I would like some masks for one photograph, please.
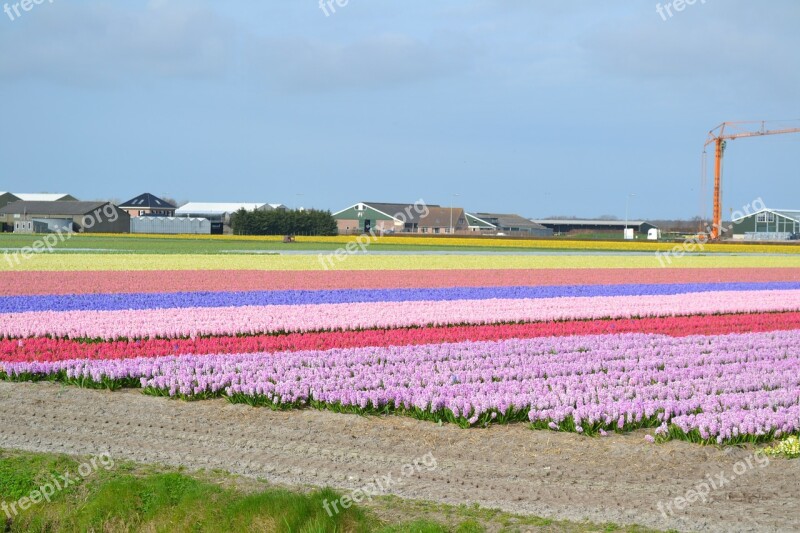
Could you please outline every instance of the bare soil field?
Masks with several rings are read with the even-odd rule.
[[[331,486],[345,491],[357,489],[379,479],[390,493],[404,498],[452,504],[474,504],[515,513],[558,519],[640,525],[656,528],[695,531],[800,531],[800,461],[770,459],[767,465],[753,459],[754,448],[719,448],[679,442],[649,444],[641,432],[598,438],[544,431],[532,431],[522,424],[468,430],[400,417],[364,417],[312,410],[278,412],[219,401],[184,402],[146,396],[137,391],[106,392],[49,384],[0,383],[0,444],[2,448],[81,455],[109,452],[115,459],[198,469],[218,469],[287,486]],[[709,491],[705,501],[693,501],[678,509],[674,501],[702,483],[725,478],[725,485]],[[429,453],[435,458],[436,468],[418,468],[408,475],[405,466]]]

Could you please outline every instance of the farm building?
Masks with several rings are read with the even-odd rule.
[[[780,240],[797,239],[800,234],[800,210],[765,209],[733,219],[732,239],[741,240]]]
[[[4,207],[8,204],[20,200],[20,199],[11,193],[7,192],[0,192],[0,208]]]
[[[418,232],[425,234],[437,234],[464,233],[469,230],[469,223],[463,208],[451,207],[428,206],[428,212],[420,218]]]
[[[337,222],[339,234],[350,234],[374,231],[380,233],[449,234],[452,227],[453,233],[465,233],[473,228],[474,217],[470,218],[463,208],[420,203],[410,203],[360,202],[331,215]]]
[[[497,226],[488,221],[481,218],[476,215],[469,213],[465,213],[466,220],[470,231],[474,232],[478,232],[493,233],[497,231]]]
[[[75,201],[76,199],[70,195],[66,194],[32,193],[22,193],[0,192],[0,209],[11,203],[19,201]],[[0,232],[9,231],[13,231],[13,225],[10,220],[6,220],[5,216],[0,214]]]
[[[504,233],[508,235],[534,236],[541,237],[548,237],[553,235],[553,230],[549,228],[518,215],[514,214],[476,213],[473,216],[493,226],[494,230],[499,233]]]
[[[208,219],[202,218],[180,217],[170,217],[142,216],[131,218],[131,233],[138,234],[211,234],[211,223]]]
[[[388,233],[445,234],[465,234],[477,232],[488,234],[502,232],[530,235],[552,235],[552,231],[517,215],[474,213],[468,213],[461,207],[416,203],[359,202],[333,214],[341,234],[359,233],[373,231]]]
[[[175,217],[204,218],[210,221],[211,225],[211,234],[223,234],[230,225],[231,215],[242,208],[248,211],[260,210],[267,211],[275,209],[272,205],[264,203],[233,203],[211,202],[188,202],[175,211]]]
[[[13,202],[19,201],[19,199],[11,193],[7,192],[0,192],[0,209]],[[4,215],[0,215],[0,232],[12,231],[12,227],[6,223],[6,218]]]
[[[339,234],[360,233],[374,231],[383,233],[387,232],[402,233],[418,233],[420,220],[426,206],[421,204],[406,203],[360,202],[332,214],[337,223]],[[427,206],[429,208],[438,206]]]
[[[153,195],[149,193],[144,193],[117,206],[126,212],[132,217],[152,216],[167,217],[175,216],[176,206],[169,202]]]
[[[642,220],[632,220],[626,221],[593,219],[540,219],[532,221],[552,230],[555,234],[576,233],[622,233],[626,227],[632,228],[639,234],[647,235],[650,229],[658,229],[654,225]]]
[[[7,223],[12,226],[15,233],[32,233],[40,231],[56,231],[60,228],[67,229],[78,232],[93,233],[128,233],[130,229],[130,216],[116,206],[108,202],[54,201],[17,201],[7,205],[0,210],[0,216],[4,216]]]

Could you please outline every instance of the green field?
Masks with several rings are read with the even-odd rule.
[[[553,521],[534,517],[521,517],[502,512],[464,506],[458,507],[401,500],[395,497],[377,497],[361,506],[352,506],[338,514],[326,512],[323,503],[340,500],[342,494],[329,489],[288,490],[271,486],[267,482],[218,472],[202,472],[190,474],[182,470],[117,462],[98,468],[84,477],[77,474],[90,458],[73,458],[61,455],[38,454],[0,450],[0,503],[5,504],[0,514],[0,523],[6,532],[71,532],[100,531],[110,533],[136,531],[171,532],[271,531],[288,533],[303,532],[425,533],[454,532],[465,533],[491,531],[513,532],[532,531],[564,531],[582,533],[593,531],[652,531],[636,527],[620,528],[613,524],[597,524]],[[70,487],[57,491],[46,501],[35,503],[23,511],[8,514],[5,510],[64,473],[70,473],[75,481]]]
[[[301,251],[333,251],[342,247],[343,243],[324,243],[302,242],[287,243],[246,239],[238,239],[234,236],[223,238],[170,238],[122,236],[118,237],[83,235],[76,235],[71,238],[58,243],[53,249],[54,253],[73,250],[67,253],[100,251],[110,253],[187,254],[209,254],[241,252],[245,253]],[[490,252],[537,251],[530,247],[486,247],[452,246],[393,244],[375,242],[369,245],[369,250],[391,252],[431,251]],[[6,233],[0,235],[0,249],[19,249],[31,246],[43,237],[39,235],[23,235]],[[547,251],[559,251],[552,248],[541,248]]]

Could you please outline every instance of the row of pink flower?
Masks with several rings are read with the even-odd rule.
[[[11,375],[66,373],[69,378],[113,379],[139,379],[142,386],[186,397],[217,393],[235,397],[261,398],[276,404],[305,405],[311,402],[369,409],[393,408],[414,409],[435,413],[448,411],[472,423],[520,414],[532,422],[556,425],[571,420],[579,433],[584,427],[631,428],[644,421],[662,422],[659,432],[667,432],[667,422],[707,439],[722,441],[744,435],[755,436],[791,433],[800,431],[800,331],[677,338],[638,334],[525,339],[398,347],[345,349],[222,356],[193,356],[107,361],[72,361],[49,363],[0,363],[0,369]]]
[[[581,285],[594,284],[626,284],[634,281],[650,283],[759,282],[800,281],[800,269],[783,268],[667,269],[654,268],[650,269],[535,269],[380,271],[110,271],[95,272],[83,271],[59,272],[14,271],[0,273],[0,296],[35,294],[78,294],[101,293],[224,291],[288,290],[313,290],[363,288],[424,288],[447,287]]]
[[[165,309],[122,311],[98,311],[30,312],[0,315],[0,337],[19,338],[46,336],[73,338],[128,339],[162,337],[168,338],[216,335],[254,335],[262,333],[408,327],[418,326],[612,318],[800,310],[800,290],[712,292],[653,296],[577,297],[503,300],[476,300],[389,302],[336,304]]]
[[[696,335],[711,335],[800,329],[800,312],[724,315],[702,315],[630,319],[570,321],[396,329],[377,329],[361,331],[312,332],[281,335],[198,337],[191,339],[153,339],[86,343],[78,340],[40,337],[24,339],[0,339],[0,361],[12,362],[35,361],[57,361],[73,359],[116,359],[193,354],[213,354],[319,350],[341,348],[396,346],[541,337],[635,333],[651,333],[678,337]]]

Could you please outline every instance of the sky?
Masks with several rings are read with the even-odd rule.
[[[462,206],[470,211],[518,213],[528,217],[608,215],[656,220],[710,215],[712,196],[701,188],[701,155],[708,132],[723,121],[800,119],[800,3],[795,0],[699,0],[679,11],[667,1],[523,0],[349,0],[320,7],[319,0],[186,0],[116,1],[46,0],[15,16],[14,1],[0,0],[0,44],[0,192],[67,192],[79,198],[123,201],[145,192],[185,201],[265,202],[337,211],[360,201],[407,202]],[[800,209],[800,134],[734,140],[726,147],[723,214],[762,200],[771,208]]]

